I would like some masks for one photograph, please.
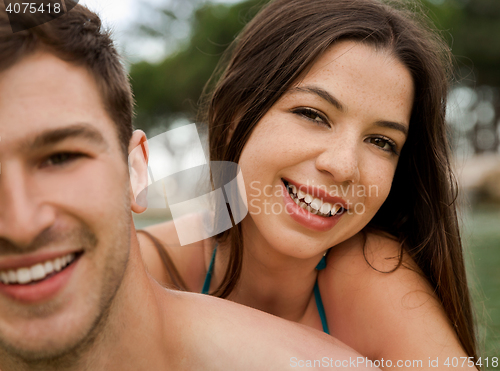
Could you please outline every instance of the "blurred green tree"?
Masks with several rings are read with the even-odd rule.
[[[157,64],[142,61],[131,66],[130,75],[137,103],[137,110],[136,127],[146,130],[158,125],[167,127],[174,121],[180,118],[185,118],[191,121],[195,118],[198,100],[205,85],[215,68],[221,56],[243,27],[256,13],[264,2],[260,0],[249,0],[235,5],[204,3],[195,11],[191,21],[192,30],[190,39],[185,45],[181,45],[178,51]],[[166,23],[175,20],[176,16],[167,9],[163,9]],[[162,36],[162,32],[143,25],[143,30],[152,35]]]
[[[465,138],[469,146],[476,155],[488,152],[498,152],[500,148],[500,96],[499,92],[500,82],[500,42],[496,40],[500,32],[500,0],[425,0],[429,15],[450,45],[456,61],[456,84],[472,88],[474,99],[470,101],[466,111],[462,112],[462,121],[466,126],[454,126],[455,134],[455,144]],[[466,146],[465,153],[470,153]]]
[[[463,78],[473,84],[481,85],[500,86],[500,43],[497,39],[500,34],[500,1],[496,0],[426,0],[425,4],[429,10],[428,16],[435,22],[438,29],[443,30],[443,35],[448,41],[457,60],[457,67],[461,69],[458,78]]]
[[[235,4],[213,3],[207,0],[170,0],[156,11],[164,17],[157,25],[152,22],[139,24],[139,28],[146,37],[160,37],[167,42],[173,43],[171,34],[175,33],[180,10],[193,9],[188,21],[191,32],[187,40],[175,45],[176,51],[158,63],[143,61],[133,64],[130,73],[137,104],[136,127],[148,130],[156,126],[168,127],[172,122],[181,118],[193,121],[196,115],[197,103],[203,88],[214,70],[222,54],[244,26],[268,0],[246,0]],[[500,43],[496,40],[496,35],[500,35],[500,0],[421,0],[427,13],[448,41],[457,59],[457,82],[474,87],[478,85],[500,86]],[[500,103],[496,103],[497,109],[500,112]]]

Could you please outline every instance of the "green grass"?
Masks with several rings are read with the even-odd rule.
[[[478,321],[479,339],[483,357],[500,357],[500,210],[483,208],[473,211],[464,217],[463,237],[466,254],[466,262],[469,275],[469,280],[473,295]]]

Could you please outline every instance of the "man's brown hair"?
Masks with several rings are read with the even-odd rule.
[[[126,157],[128,156],[128,146],[133,130],[132,123],[134,102],[128,77],[119,55],[115,48],[109,31],[103,29],[100,18],[94,13],[85,7],[78,4],[65,14],[51,21],[38,26],[14,33],[11,27],[4,3],[0,0],[0,71],[7,69],[25,57],[41,49],[47,50],[65,61],[87,68],[94,77],[100,91],[104,106],[111,118],[115,122],[121,147]],[[27,12],[23,17],[27,24],[35,21],[36,14],[32,15]],[[45,0],[44,4],[55,4],[55,0]],[[37,5],[43,2],[38,0]]]

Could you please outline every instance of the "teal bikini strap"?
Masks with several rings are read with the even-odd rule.
[[[324,308],[318,284],[316,279],[316,281],[314,287],[314,294],[317,307],[320,317],[322,324],[323,330],[326,334],[330,334],[329,331],[328,325]],[[326,268],[326,256],[323,256],[321,260],[316,267],[316,270],[321,270]]]
[[[323,330],[326,334],[330,334],[326,318],[326,316],[322,300],[317,281],[314,286],[314,290],[315,300],[322,324]],[[217,244],[213,252],[207,273],[205,279],[202,290],[201,294],[208,294],[209,292],[213,270],[217,247]],[[326,259],[324,256],[319,263],[316,268],[318,270],[323,270],[326,266]]]
[[[318,285],[317,280],[314,286],[314,294],[317,307],[320,317],[323,329],[323,330],[326,334],[330,334],[328,326],[325,312]]]
[[[322,270],[326,268],[326,256],[323,256],[319,263],[317,265],[315,269],[319,271],[320,270]]]
[[[209,294],[210,285],[213,272],[213,267],[216,254],[217,244],[213,252],[209,266],[205,279],[202,290],[201,294]]]

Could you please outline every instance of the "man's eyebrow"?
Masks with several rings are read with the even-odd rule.
[[[59,128],[46,130],[37,135],[32,139],[25,141],[22,146],[25,148],[35,149],[48,146],[53,145],[65,140],[75,138],[80,138],[88,140],[99,146],[103,146],[107,148],[108,144],[100,132],[88,124],[76,124],[72,125]]]
[[[325,100],[329,103],[334,106],[340,111],[344,113],[347,112],[347,108],[341,104],[339,100],[332,95],[327,91],[321,88],[314,86],[297,86],[292,88],[287,92],[291,93],[299,91],[299,92],[303,92],[316,95]]]
[[[395,122],[389,121],[377,121],[375,124],[376,126],[385,127],[400,131],[407,137],[408,135],[408,127],[403,124]]]

